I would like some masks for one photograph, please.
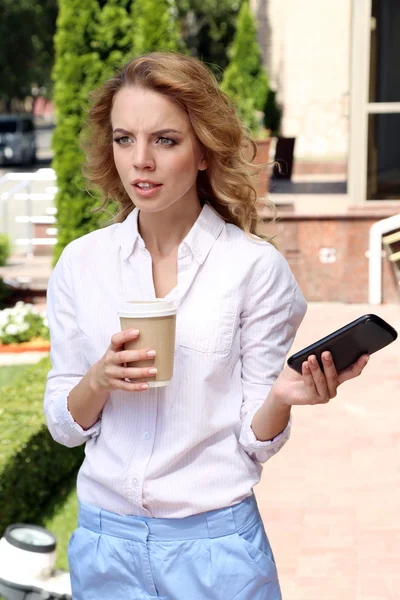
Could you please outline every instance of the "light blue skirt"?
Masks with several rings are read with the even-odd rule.
[[[78,529],[73,533],[69,545],[69,557],[73,600],[282,600],[275,562],[258,510],[255,497],[251,496],[237,505],[180,519],[168,519],[122,516],[85,504],[80,504]]]

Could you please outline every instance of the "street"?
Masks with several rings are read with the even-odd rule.
[[[0,178],[7,172],[26,172],[35,171],[39,168],[45,167],[49,167],[52,159],[51,140],[54,127],[52,124],[40,124],[36,126],[37,154],[37,163],[31,167],[22,167],[10,165],[5,166],[0,164]]]

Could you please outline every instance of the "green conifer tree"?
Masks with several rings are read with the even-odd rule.
[[[132,52],[132,19],[130,15],[131,0],[108,0],[101,8],[98,0],[59,0],[59,12],[55,42],[56,61],[53,72],[56,127],[53,138],[54,161],[53,166],[56,172],[58,191],[56,197],[58,237],[54,255],[56,261],[64,247],[72,240],[98,228],[108,217],[101,213],[93,213],[92,209],[98,205],[98,200],[94,194],[86,192],[86,184],[81,172],[84,155],[80,148],[80,135],[88,105],[89,92],[100,85]]]
[[[244,0],[239,12],[236,31],[230,52],[230,62],[224,73],[221,89],[233,99],[237,107],[240,117],[256,136],[261,126],[260,120],[257,115],[257,111],[263,112],[268,92],[268,79],[262,64],[262,56],[257,40],[256,22],[248,1]]]
[[[112,76],[116,69],[120,68],[133,55],[133,20],[131,14],[131,9],[133,4],[133,0],[102,0],[104,5],[99,15],[98,24],[96,30],[96,39],[92,42],[97,48],[101,58],[103,66],[103,80]]]
[[[181,38],[178,20],[178,15],[175,0],[135,0],[133,4],[132,14],[133,20],[133,45],[134,55],[137,56],[150,52],[157,51],[173,51],[186,52],[185,46]]]

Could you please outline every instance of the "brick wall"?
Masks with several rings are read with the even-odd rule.
[[[369,214],[355,214],[320,217],[309,215],[281,214],[274,226],[261,226],[260,231],[269,235],[273,233],[279,248],[288,261],[297,280],[305,296],[308,301],[331,301],[349,303],[368,303],[368,278],[369,261],[366,254],[369,248],[369,228],[379,219]],[[383,302],[387,303],[400,302],[400,290],[387,259],[383,259]]]

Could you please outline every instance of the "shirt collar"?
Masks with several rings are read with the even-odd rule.
[[[203,207],[201,212],[190,231],[184,239],[182,243],[188,247],[196,261],[200,264],[204,262],[214,243],[224,229],[225,223],[223,219],[207,202]],[[121,224],[120,233],[120,239],[121,255],[122,259],[127,259],[133,251],[137,243],[144,248],[144,242],[139,233],[138,228],[138,217],[139,211],[136,207]]]
[[[139,233],[138,228],[138,215],[139,211],[135,207],[122,223],[120,227],[120,236],[119,240],[121,249],[121,255],[122,259],[126,259],[130,256],[139,240],[140,238],[144,248],[144,243]]]
[[[182,243],[186,244],[189,248],[194,258],[198,264],[202,264],[206,258],[215,242],[225,227],[225,222],[219,214],[206,202],[203,207],[202,211]]]

